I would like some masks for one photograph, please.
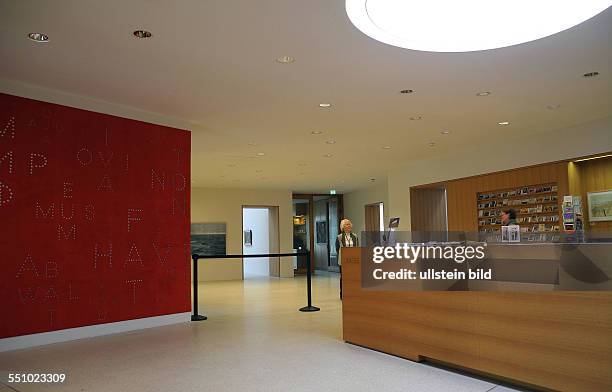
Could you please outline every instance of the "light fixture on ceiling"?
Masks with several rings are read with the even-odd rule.
[[[331,108],[332,104],[330,103],[319,103],[318,107],[319,106],[321,108]]]
[[[501,121],[503,122],[498,122],[498,126],[499,125],[505,126],[511,124],[507,121]]]
[[[335,195],[336,194],[336,190],[334,189],[330,189],[329,193],[332,195]]]
[[[333,156],[333,154],[328,154],[330,153],[323,155],[323,157],[328,158],[334,157]]]
[[[140,39],[149,38],[153,37],[152,36],[152,33],[148,31],[144,30],[136,30],[133,32],[133,36]]]
[[[591,157],[578,159],[573,161],[574,162],[580,162],[603,158],[612,157],[612,154],[608,154],[604,155],[596,156]]]
[[[428,145],[430,147],[434,147],[435,146],[435,142],[429,142]]]
[[[491,94],[491,92],[489,91],[484,91],[476,93],[476,96],[481,96],[479,97],[486,96],[487,96]]]
[[[581,23],[607,9],[610,5],[609,0],[572,1],[542,0],[529,2],[504,2],[485,0],[476,0],[468,2],[445,0],[414,1],[378,0],[345,0],[346,11],[351,22],[366,35],[378,41],[391,45],[408,49],[437,52],[465,52],[499,48],[524,43],[555,34]]]
[[[550,104],[546,106],[546,109],[551,110],[555,110],[560,108],[560,105],[558,104]]]
[[[448,130],[442,130],[440,133],[444,135],[446,135],[450,134],[450,131]]]
[[[255,156],[261,157],[265,156],[265,153],[261,152],[259,152],[255,154],[257,155]]]
[[[414,90],[410,89],[405,89],[400,91],[400,94],[410,94],[414,93]]]
[[[318,130],[311,131],[311,134],[314,135],[319,135],[323,133],[324,132],[319,130]]]
[[[370,178],[369,180],[370,182],[374,182],[377,180],[374,178]]]
[[[332,139],[333,140],[328,140],[327,139],[326,144],[331,144],[329,145],[333,144],[336,144],[336,141]]]
[[[387,146],[383,146],[382,149],[388,150],[392,148],[392,146],[385,145]]]
[[[295,58],[290,56],[281,56],[277,58],[276,57],[276,61],[279,63],[284,64],[289,64],[294,62],[295,60]]]
[[[307,163],[302,162],[297,164],[299,165],[297,166],[303,167],[307,166]]]
[[[251,146],[258,146],[258,143],[253,142],[249,142],[248,145]]]
[[[28,36],[29,39],[36,42],[40,43],[44,43],[49,42],[49,38],[46,34],[40,33],[29,33]]]
[[[585,78],[591,78],[595,77],[599,75],[599,72],[595,71],[591,72],[589,72],[582,75]]]
[[[261,173],[264,171],[259,169],[254,171],[257,173]]]
[[[417,116],[413,116],[409,118],[410,120],[415,121],[421,120],[423,117],[419,115]]]

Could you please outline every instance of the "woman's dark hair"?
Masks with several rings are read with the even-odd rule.
[[[516,211],[513,209],[508,209],[503,211],[504,213],[509,215],[509,219],[516,219]]]

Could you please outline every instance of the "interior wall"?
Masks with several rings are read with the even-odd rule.
[[[388,179],[389,215],[401,217],[399,230],[410,230],[411,225],[410,200],[410,187],[494,172],[606,152],[612,150],[612,139],[609,134],[612,127],[612,116],[602,119],[558,130],[535,133],[529,137],[528,142],[524,138],[510,137],[503,139],[503,150],[491,147],[491,143],[477,145],[472,148],[413,162],[407,165],[389,172]],[[474,228],[475,218],[471,218],[471,212],[464,215],[469,220],[469,228]]]
[[[344,194],[344,218],[350,219],[353,224],[353,232],[360,237],[361,232],[365,231],[365,206],[369,204],[383,202],[383,212],[385,225],[388,224],[390,216],[395,216],[389,214],[389,203],[388,184],[386,179],[382,179],[375,184],[369,187]]]
[[[0,93],[0,280],[0,308],[4,311],[0,321],[0,338],[61,330],[185,312],[190,311],[189,284],[190,268],[189,255],[190,132]]]
[[[571,194],[582,196],[584,225],[585,229],[597,232],[605,232],[612,233],[612,221],[600,222],[602,221],[590,222],[588,211],[588,192],[596,192],[612,190],[612,157],[604,158],[573,163],[569,163],[568,168],[568,172]]]
[[[280,253],[292,253],[292,194],[290,190],[229,189],[205,188],[193,187],[192,192],[191,219],[192,223],[219,222],[226,222],[227,242],[226,249],[229,254],[240,254],[242,250],[243,233],[242,228],[242,206],[278,206],[279,221]],[[199,275],[198,279],[201,281],[242,279],[242,259],[212,259],[200,261]],[[291,256],[280,258],[280,277],[293,277],[293,269]]]
[[[252,244],[248,246],[243,243],[243,254],[267,254],[270,250],[270,216],[268,208],[243,208],[243,231],[252,231]],[[268,276],[270,271],[269,266],[269,257],[263,258],[247,258],[243,259],[243,264],[244,278]]]

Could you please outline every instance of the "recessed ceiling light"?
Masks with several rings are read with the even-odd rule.
[[[258,173],[262,173],[264,171],[262,170],[257,170],[254,172]]]
[[[386,150],[388,150],[392,148],[392,146],[383,146],[382,148]]]
[[[29,33],[28,36],[29,39],[34,41],[37,42],[43,43],[45,42],[49,42],[49,38],[47,35],[40,33]]]
[[[410,89],[403,89],[405,90],[401,90],[400,93],[403,94],[410,94],[414,92],[414,90]]]
[[[333,195],[337,194],[336,193],[336,190],[334,189],[330,189],[329,193]]]
[[[553,105],[548,105],[545,107],[549,110],[555,110],[560,108],[560,105],[558,104],[551,104]]]
[[[293,63],[295,60],[296,59],[290,56],[281,56],[275,59],[279,63],[286,64]]]
[[[590,72],[583,74],[584,79],[585,78],[590,78],[595,77],[599,75],[599,72],[595,71],[591,72]]]
[[[374,178],[370,178],[369,180],[370,182],[374,182],[377,180]]]
[[[323,133],[323,131],[317,130],[313,131],[311,131],[311,134],[314,135],[319,135]]]
[[[410,120],[415,121],[421,120],[424,117],[420,116],[413,116],[409,118]]]
[[[431,142],[429,143],[428,144],[429,147],[434,147],[435,145],[435,143],[433,142]]]
[[[333,156],[333,154],[328,154],[330,153],[323,155],[323,157],[328,158],[334,157]]]
[[[249,142],[248,145],[251,146],[258,146],[258,143],[253,142]]]
[[[542,0],[535,2],[520,2],[474,1],[468,2],[442,0],[420,1],[364,0],[346,0],[346,11],[352,23],[365,34],[378,41],[395,46],[415,50],[439,52],[459,52],[474,51],[498,48],[524,43],[555,34],[581,23],[607,9],[610,5],[609,0],[574,1]]]
[[[329,108],[333,105],[330,103],[319,103],[319,105],[318,106],[322,108]]]
[[[133,36],[134,36],[137,38],[151,38],[152,36],[151,32],[144,30],[137,30],[133,32]]]
[[[484,91],[476,93],[477,96],[487,96],[491,94],[491,92],[487,91]]]
[[[498,122],[498,125],[503,125],[503,126],[511,124],[507,121],[501,121],[503,122]]]
[[[440,133],[444,135],[446,135],[450,134],[450,131],[448,130],[442,130]]]
[[[336,141],[334,140],[328,140],[327,139],[326,144],[336,144]]]
[[[261,152],[257,152],[259,153],[256,153],[256,156],[260,157],[265,156],[265,153]]]

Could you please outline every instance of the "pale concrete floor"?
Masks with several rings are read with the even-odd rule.
[[[69,383],[52,386],[12,384],[10,388],[0,385],[0,391],[203,391],[325,391],[506,392],[518,390],[500,386],[495,383],[427,365],[414,362],[344,343],[341,339],[341,303],[338,298],[338,279],[336,273],[314,278],[314,305],[321,307],[321,312],[305,313],[296,311],[306,303],[305,278],[271,279],[206,283],[200,285],[200,313],[210,317],[207,321],[187,323],[45,346],[0,354],[0,371],[63,371],[69,374]]]

